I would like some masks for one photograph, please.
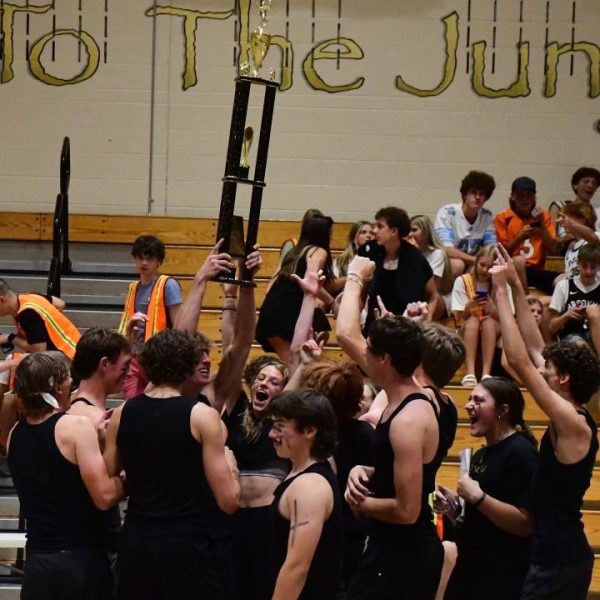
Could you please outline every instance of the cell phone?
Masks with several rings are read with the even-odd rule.
[[[476,296],[477,300],[483,300],[487,299],[488,295],[488,290],[478,290],[480,289],[476,290]]]
[[[541,220],[538,219],[530,223],[530,226],[536,228],[537,228],[541,227],[542,223]]]

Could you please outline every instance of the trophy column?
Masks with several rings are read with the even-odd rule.
[[[257,240],[263,191],[266,186],[265,177],[275,98],[279,83],[255,77],[239,76],[236,80],[236,86],[223,184],[219,219],[217,229],[217,240],[224,239],[221,250],[232,253],[231,243],[237,185],[240,184],[252,186],[251,200],[242,260],[252,252]],[[253,129],[245,126],[251,85],[264,85],[265,90],[255,169],[251,179],[246,155],[241,165],[242,147],[247,154],[252,140]],[[234,272],[216,278],[216,280],[244,285],[253,285],[252,276],[243,266],[241,279],[237,280]]]

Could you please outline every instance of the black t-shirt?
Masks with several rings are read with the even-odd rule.
[[[279,458],[276,453],[272,441],[269,437],[269,433],[272,427],[272,420],[267,417],[261,420],[258,424],[260,430],[255,439],[248,439],[243,428],[244,414],[248,405],[248,398],[242,392],[231,413],[223,415],[223,421],[227,427],[228,431],[227,445],[235,456],[241,475],[263,474],[283,479],[289,471],[290,467],[289,461]]]
[[[500,501],[522,508],[532,507],[533,499],[533,481],[537,464],[537,451],[521,433],[516,433],[492,446],[487,446],[477,451],[471,459],[470,477],[478,481],[483,492]],[[457,540],[459,555],[472,562],[489,566],[500,564],[514,566],[529,564],[530,539],[509,534],[495,525],[476,508],[467,503],[463,526],[458,530]]]
[[[365,333],[374,319],[374,310],[378,307],[377,296],[381,296],[384,304],[388,310],[397,315],[402,315],[407,306],[410,302],[427,301],[426,283],[433,277],[433,272],[427,260],[418,249],[408,242],[402,241],[399,254],[397,268],[393,270],[383,269],[384,251],[382,247],[371,245],[361,248],[360,254],[367,256],[376,263],[376,267],[373,279],[369,288],[368,312],[365,327]]]
[[[28,343],[30,344],[47,343],[47,350],[56,350],[56,346],[52,342],[49,336],[44,322],[41,316],[33,309],[26,309],[17,315],[15,318],[26,337]]]

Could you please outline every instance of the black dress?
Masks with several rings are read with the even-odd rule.
[[[268,341],[269,337],[278,337],[291,342],[303,299],[303,291],[295,281],[288,276],[280,275],[270,288],[261,307],[256,328],[256,339],[261,345],[265,352],[274,352],[274,349]],[[322,309],[316,309],[313,321],[313,331],[330,331],[331,327]],[[298,261],[295,273],[300,277],[304,277],[307,266],[305,251]]]

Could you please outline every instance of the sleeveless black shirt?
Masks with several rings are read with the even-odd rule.
[[[566,312],[575,307],[580,306],[587,307],[595,304],[600,306],[600,284],[590,291],[586,293],[577,286],[574,279],[570,279],[568,283],[568,300],[564,312]],[[570,319],[561,330],[558,335],[562,338],[569,334],[575,334],[584,335],[589,332],[587,320],[580,320]]]
[[[143,394],[129,400],[123,407],[117,439],[118,450],[126,473],[129,498],[123,532],[133,531],[137,535],[179,535],[192,534],[202,538],[206,533],[206,519],[210,506],[214,506],[210,499],[212,493],[205,478],[201,446],[192,435],[190,427],[190,414],[198,400],[184,397],[154,398]]]
[[[434,457],[430,463],[422,465],[423,470],[420,513],[415,523],[410,525],[385,523],[373,518],[368,519],[368,529],[370,536],[383,542],[406,541],[419,537],[420,532],[424,530],[435,530],[432,518],[432,511],[428,501],[429,495],[435,488],[435,476],[444,457],[445,451],[438,441],[438,448]],[[426,395],[419,393],[413,393],[406,397],[385,422],[380,420],[375,430],[374,453],[374,472],[371,484],[371,490],[375,498],[392,498],[396,496],[394,481],[394,454],[389,436],[391,423],[401,410],[411,402],[417,400],[424,400],[430,405],[438,422],[438,430],[441,431],[436,407]]]
[[[579,413],[584,415],[591,432],[591,440],[589,450],[583,459],[573,464],[562,464],[556,457],[548,429],[545,433],[540,444],[538,467],[534,483],[534,523],[532,563],[543,565],[549,565],[577,563],[588,558],[592,552],[585,535],[581,518],[581,511],[584,495],[589,486],[598,449],[597,426],[587,410],[581,409]]]
[[[98,539],[103,548],[110,552],[117,552],[119,535],[121,530],[121,518],[119,506],[117,505],[109,509],[102,511],[98,510],[97,523],[97,531]],[[71,402],[71,406],[78,403],[82,403],[88,406],[96,406],[84,397],[78,397]]]
[[[303,590],[297,600],[342,600],[346,597],[343,592],[342,573],[343,542],[342,501],[337,485],[336,477],[328,462],[317,462],[310,466],[299,474],[284,481],[276,488],[271,508],[273,517],[272,544],[271,550],[273,558],[273,588],[278,573],[286,558],[290,531],[290,521],[282,517],[278,509],[279,502],[284,493],[295,479],[307,473],[317,473],[326,479],[331,488],[334,500],[333,509],[329,517],[324,523],[320,538],[312,560]]]
[[[80,547],[97,545],[96,536],[96,524],[98,513],[82,480],[78,466],[68,461],[61,453],[55,441],[55,425],[66,413],[56,413],[41,423],[33,425],[22,419],[14,428],[11,435],[8,463],[19,499],[22,513],[27,521],[27,554],[60,552]]]

